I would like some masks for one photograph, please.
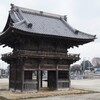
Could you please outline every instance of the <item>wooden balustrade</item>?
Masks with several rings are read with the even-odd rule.
[[[39,57],[39,58],[43,57],[47,57],[60,58],[74,58],[72,59],[76,58],[74,59],[79,59],[79,54],[72,54],[57,52],[53,52],[39,51],[34,51],[22,50],[19,50],[15,51],[12,53],[3,54],[2,57],[2,58],[15,57]]]
[[[24,82],[24,91],[30,91],[37,90],[37,81],[33,82],[34,81],[27,81],[29,82]]]

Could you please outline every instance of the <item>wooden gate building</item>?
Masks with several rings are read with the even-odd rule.
[[[42,11],[38,11],[24,8],[16,6],[12,4],[11,5],[11,9],[9,12],[9,16],[5,27],[3,31],[0,35],[0,45],[8,46],[12,48],[14,48],[13,49],[12,53],[2,55],[2,60],[10,64],[10,70],[9,85],[9,89],[19,90],[24,91],[33,91],[41,89],[42,85],[42,78],[43,80],[42,74],[45,69],[47,72],[47,83],[48,83],[47,87],[50,89],[60,89],[65,88],[63,89],[70,87],[70,76],[69,72],[70,64],[71,64],[79,60],[79,54],[69,54],[67,50],[71,47],[76,46],[82,45],[89,42],[93,41],[95,38],[95,36],[84,33],[71,27],[67,22],[67,17],[65,16],[58,15],[54,14],[46,13]]]

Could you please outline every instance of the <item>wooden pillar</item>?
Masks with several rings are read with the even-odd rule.
[[[69,72],[68,70],[69,78],[69,87],[70,89],[71,81],[70,70],[70,64],[68,67]]]
[[[43,86],[42,81],[43,75],[43,71],[41,71],[41,89]]]
[[[37,76],[37,90],[39,91],[42,86],[42,72],[40,67],[41,63],[44,58],[40,59],[38,59],[39,67],[38,65]]]
[[[21,66],[20,66],[22,71],[21,72],[21,84],[22,82],[21,86],[22,84],[21,89],[22,87],[21,92],[25,91],[24,90],[24,71],[23,60],[21,59],[19,60],[22,62]]]
[[[56,88],[58,91],[58,65],[57,63],[56,75]]]
[[[41,74],[40,67],[40,63],[38,68],[37,75],[37,83],[38,81],[37,86],[37,90],[39,91],[41,87]]]
[[[38,92],[39,91],[41,87],[41,77],[40,70],[38,70],[37,73],[37,83],[38,81],[37,87]]]
[[[11,66],[10,64],[9,73],[9,91],[11,87]]]
[[[22,82],[21,86],[22,84],[21,88],[22,86],[21,92],[25,91],[24,90],[24,70],[22,66]]]
[[[14,82],[15,80],[14,86],[15,84],[14,89],[16,92],[16,84],[17,78],[17,74],[16,65],[14,69],[15,75],[15,79]]]

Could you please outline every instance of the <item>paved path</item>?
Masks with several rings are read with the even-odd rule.
[[[72,80],[71,83],[71,87],[74,88],[83,89],[87,90],[91,90],[100,92],[100,79],[85,79],[81,80]]]
[[[100,100],[100,93],[96,93],[94,94],[86,94],[76,95],[72,95],[60,96],[50,97],[42,98],[28,99],[26,100]]]
[[[8,79],[0,79],[0,89],[8,89],[8,85],[9,83]]]

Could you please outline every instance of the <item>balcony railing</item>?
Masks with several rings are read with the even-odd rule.
[[[5,58],[10,57],[49,57],[53,58],[51,57],[58,58],[66,58],[64,57],[71,58],[75,59],[73,58],[78,59],[79,59],[79,55],[81,54],[72,54],[66,53],[54,52],[40,51],[34,51],[22,50],[19,50],[15,51],[11,53],[3,54],[2,57],[3,58],[7,57]]]

